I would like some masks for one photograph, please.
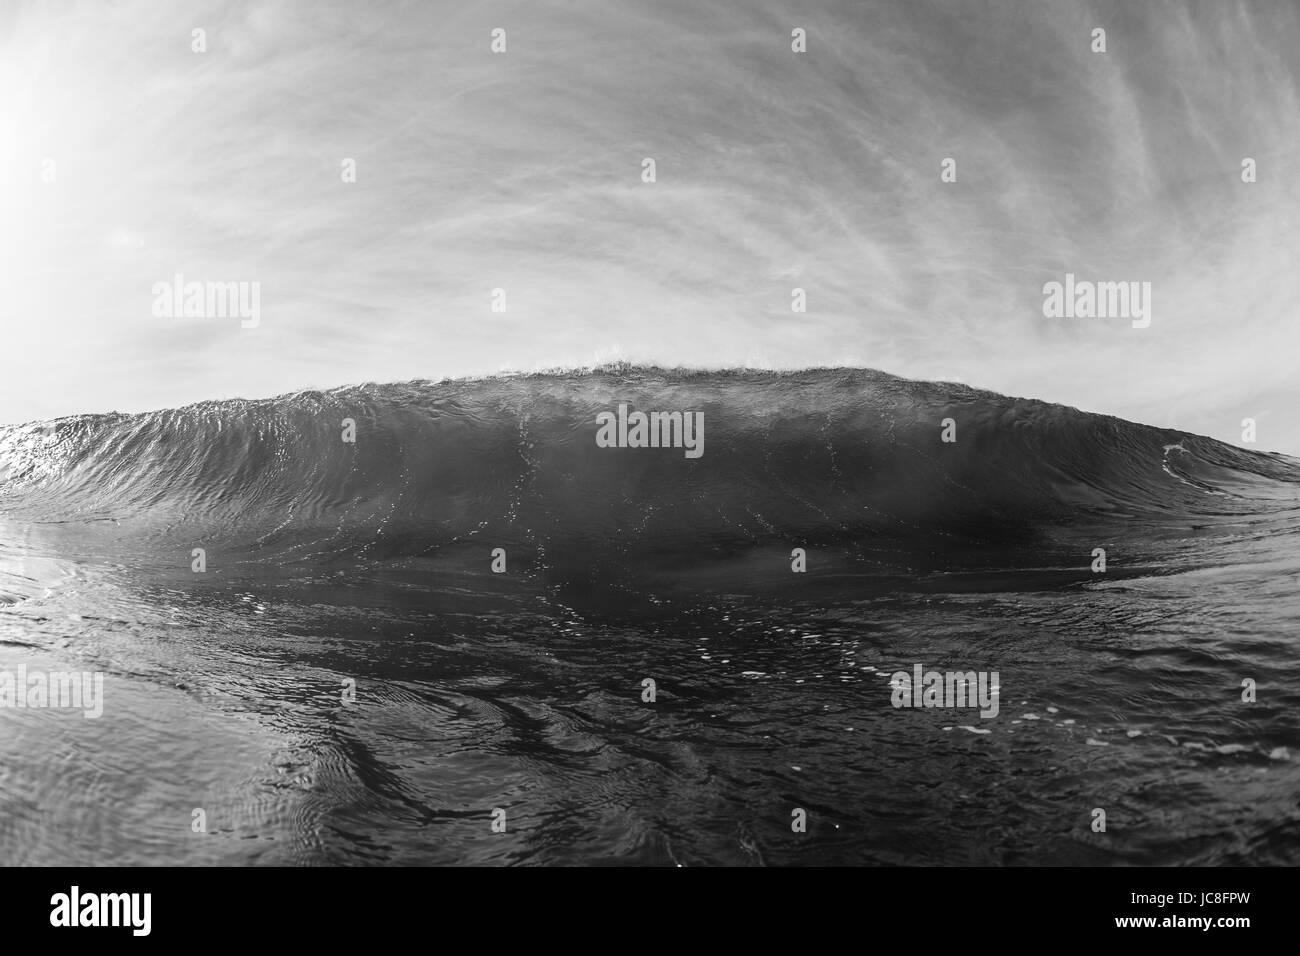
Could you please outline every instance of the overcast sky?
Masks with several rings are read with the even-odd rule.
[[[135,411],[228,396],[260,397],[303,388],[626,360],[688,366],[864,365],[911,377],[946,379],[1241,441],[1241,418],[1259,420],[1258,448],[1300,453],[1297,200],[1300,195],[1300,5],[1289,2],[792,2],[730,0],[185,3],[128,2],[0,6],[0,422],[111,409]],[[1152,282],[1152,323],[1043,317],[1043,285],[1069,272],[1086,279]],[[180,272],[188,279],[260,282],[262,323],[155,317],[152,286]],[[807,290],[808,313],[791,313],[791,288]],[[791,52],[792,28],[807,29],[807,54]],[[506,29],[507,53],[490,52],[492,28]],[[1258,182],[1241,182],[1242,158],[1257,160]],[[940,182],[943,158],[957,160],[957,183]],[[657,160],[657,183],[641,182],[642,158]],[[1107,53],[1091,52],[1093,27],[1105,28]],[[343,159],[357,160],[357,183],[341,182]],[[492,289],[506,290],[506,313],[490,311]],[[193,29],[206,30],[207,53],[191,52]]]

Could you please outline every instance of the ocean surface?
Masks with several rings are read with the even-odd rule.
[[[0,859],[9,864],[196,864],[1071,865],[1300,864],[1300,460],[949,383],[916,383],[873,371],[686,372],[612,366],[598,371],[357,387],[132,415],[87,415],[0,429],[0,672],[101,672],[103,716],[67,708],[0,706]],[[998,673],[1000,712],[893,706],[890,675],[917,666]],[[596,415],[618,407],[704,413],[704,450],[597,447]],[[943,419],[954,420],[956,442],[941,441]],[[806,572],[792,571],[794,548],[806,552]]]

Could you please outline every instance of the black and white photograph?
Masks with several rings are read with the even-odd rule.
[[[1113,937],[1171,925],[1230,946],[1249,939],[1251,903],[1228,872],[1300,865],[1300,6],[1289,0],[376,0],[4,0],[0,19],[0,865],[87,872],[22,919],[131,937],[150,934],[148,898],[114,894],[113,873],[210,871],[227,884],[264,868],[850,868],[857,870],[1208,871],[1213,899],[1158,876],[1089,912]]]

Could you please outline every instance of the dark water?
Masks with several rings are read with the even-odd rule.
[[[138,416],[87,416],[0,430],[0,669],[104,672],[104,716],[65,709],[0,708],[0,857],[8,863],[549,864],[1271,864],[1300,862],[1300,536],[1300,463],[1176,432],[949,385],[914,383],[867,371],[696,374],[617,368],[596,373],[351,388],[258,402],[230,401]],[[888,675],[914,666],[999,672],[1000,712],[894,708]],[[595,416],[623,402],[641,410],[703,410],[706,450],[597,448]],[[807,573],[791,572],[791,549],[807,550]],[[940,442],[942,418],[956,420],[957,442]],[[807,811],[807,833],[791,832],[792,809]],[[1106,809],[1107,832],[1092,832],[1093,808]],[[206,571],[191,571],[192,548],[206,549]],[[506,833],[492,832],[492,809],[506,810]],[[343,418],[356,420],[356,443],[341,440]],[[1107,571],[1093,573],[1093,548],[1106,549]],[[494,548],[506,550],[507,571],[491,572]],[[643,679],[657,682],[656,702],[642,702]],[[204,809],[207,832],[192,832],[194,809]],[[1257,701],[1242,702],[1245,678],[1256,682]]]

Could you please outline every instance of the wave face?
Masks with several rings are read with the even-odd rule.
[[[287,546],[389,557],[419,555],[469,539],[555,551],[726,551],[759,543],[819,544],[942,536],[953,542],[1004,542],[1092,519],[1131,515],[1156,522],[1243,514],[1259,502],[1300,495],[1300,468],[1292,459],[1249,452],[1209,439],[954,385],[914,382],[866,370],[820,370],[797,373],[697,373],[615,368],[595,372],[348,388],[258,401],[215,402],[141,415],[87,415],[0,432],[0,491],[5,509],[37,519],[170,520],[272,553]],[[597,446],[597,415],[622,405],[641,411],[694,411],[703,413],[703,455],[691,459],[679,448],[603,448]],[[355,443],[343,441],[344,420],[355,421]],[[948,418],[956,441],[941,440]]]
[[[1043,403],[858,370],[711,373],[616,367],[587,372],[348,388],[134,415],[90,415],[0,430],[0,670],[102,672],[102,717],[0,707],[0,858],[24,864],[1074,864],[1300,864],[1300,660],[1300,468],[1295,460]],[[893,707],[889,675],[919,667],[997,674],[999,713]],[[597,415],[632,410],[703,413],[703,455],[676,448],[600,448]],[[1089,829],[1098,803],[1107,808],[1117,838]],[[807,834],[791,834],[791,806],[810,808]],[[210,837],[190,832],[192,808],[206,808]],[[510,815],[505,835],[488,826],[495,807]],[[1258,701],[1242,702],[1242,679],[1258,683]],[[657,681],[657,701],[642,698],[646,678]]]

